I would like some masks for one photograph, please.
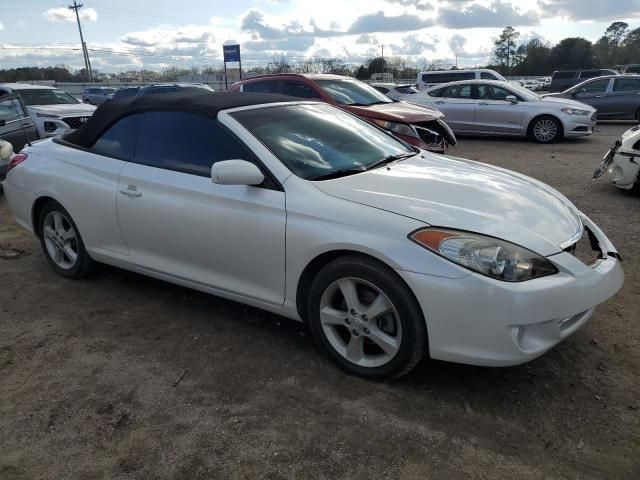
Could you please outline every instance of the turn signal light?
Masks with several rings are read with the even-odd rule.
[[[19,153],[17,154],[13,154],[10,159],[6,172],[8,173],[8,172],[28,158],[28,155],[24,153]]]

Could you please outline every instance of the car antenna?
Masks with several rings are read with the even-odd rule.
[[[18,121],[20,122],[20,127],[27,145],[31,148],[32,145],[30,141],[26,130],[26,126],[23,123],[23,119],[27,117],[22,117],[18,111],[17,106],[12,101],[15,112],[18,117]],[[15,100],[17,98],[15,98],[11,100]]]

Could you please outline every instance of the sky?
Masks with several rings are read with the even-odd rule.
[[[512,25],[520,32],[522,41],[538,38],[554,43],[565,37],[580,36],[595,42],[613,20],[626,21],[633,28],[640,27],[640,0],[252,0],[86,0],[80,12],[84,35],[94,69],[105,72],[145,69],[159,70],[166,66],[195,67],[222,67],[222,45],[236,43],[241,45],[243,65],[265,65],[276,56],[285,55],[291,64],[309,57],[339,57],[349,63],[359,63],[382,53],[383,44],[385,56],[396,55],[418,63],[444,59],[453,63],[456,56],[460,67],[486,64],[490,57],[494,41],[505,26]],[[64,65],[74,70],[84,67],[74,13],[62,1],[40,0],[0,0],[0,69],[24,66],[49,66]]]

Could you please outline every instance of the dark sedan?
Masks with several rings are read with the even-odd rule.
[[[594,78],[581,83],[561,93],[554,93],[544,96],[574,99],[597,108],[597,119],[634,119],[640,121],[640,75],[611,75]]]

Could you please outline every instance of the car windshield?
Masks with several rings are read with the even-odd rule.
[[[409,146],[367,122],[355,116],[325,104],[299,104],[252,109],[237,112],[230,114],[259,140],[297,176],[310,180],[342,176],[363,171],[384,160],[414,155],[415,151]]]
[[[25,104],[29,106],[44,105],[67,104],[75,104],[80,102],[75,98],[63,91],[55,89],[14,89],[15,92],[20,94]]]
[[[329,79],[315,80],[315,82],[340,105],[345,105],[364,106],[385,103],[394,103],[391,99],[374,88],[365,83],[355,80]]]

